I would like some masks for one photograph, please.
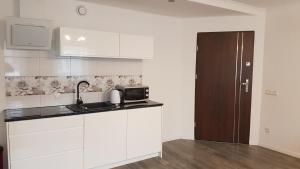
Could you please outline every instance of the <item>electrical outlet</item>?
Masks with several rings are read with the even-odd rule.
[[[278,96],[279,94],[279,92],[275,90],[265,90],[265,94],[271,96]]]
[[[270,128],[265,128],[265,134],[270,134],[271,132]]]

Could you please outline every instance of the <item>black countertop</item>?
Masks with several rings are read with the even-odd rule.
[[[76,115],[94,113],[98,113],[110,111],[124,110],[129,109],[145,108],[150,107],[154,107],[161,106],[164,104],[152,101],[147,101],[147,102],[131,104],[121,104],[120,106],[113,108],[96,112],[90,111],[92,112],[86,111],[82,112],[78,111],[78,112],[70,110],[71,109],[66,108],[66,106],[58,106],[44,107],[30,108],[14,109],[10,109],[4,110],[5,120],[5,122],[21,121],[25,120],[29,120],[47,118],[57,117],[66,116]]]

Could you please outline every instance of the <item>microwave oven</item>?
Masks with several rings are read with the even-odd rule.
[[[124,103],[132,103],[137,102],[148,101],[149,99],[149,87],[147,86],[116,86],[116,89],[120,91],[122,96],[121,97],[121,102]]]

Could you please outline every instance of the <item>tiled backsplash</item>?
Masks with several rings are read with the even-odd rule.
[[[44,51],[16,50],[10,50],[4,49],[5,63],[5,71],[6,93],[7,108],[37,107],[42,106],[52,106],[57,105],[70,104],[75,102],[75,94],[74,94],[77,83],[82,80],[86,80],[90,82],[90,86],[85,88],[84,83],[80,89],[82,93],[83,100],[86,102],[95,102],[108,100],[108,95],[111,88],[118,84],[125,85],[142,84],[142,62],[138,60],[102,59],[94,58],[57,57],[48,52]]]
[[[128,85],[133,86],[142,84],[142,75],[122,75],[108,76],[102,75],[104,76],[13,76],[5,77],[6,81],[6,97],[17,96],[44,95],[48,95],[63,94],[72,93],[76,92],[76,87],[79,81],[85,80],[91,84],[88,86],[84,84],[80,86],[80,92],[107,92],[111,90],[115,85]]]

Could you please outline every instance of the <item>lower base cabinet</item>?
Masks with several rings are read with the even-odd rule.
[[[128,116],[127,137],[127,158],[130,159],[159,152],[161,152],[162,148],[161,128],[161,107],[153,107],[151,108],[135,109],[128,112]]]
[[[85,126],[84,149],[84,159],[85,169],[96,168],[94,167],[102,166],[126,160],[126,139],[127,117],[127,111],[123,111],[106,112],[87,115],[85,117]]]
[[[101,169],[115,167],[137,161],[161,155],[162,149],[161,128],[162,130],[162,107],[148,107],[150,108],[131,109],[105,112],[82,115],[42,119],[30,120],[7,123],[9,165],[9,169]]]

